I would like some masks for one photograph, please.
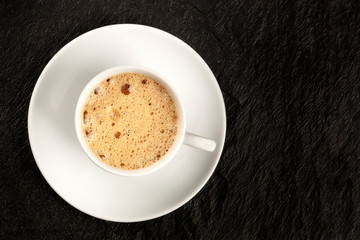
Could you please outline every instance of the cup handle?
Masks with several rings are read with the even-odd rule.
[[[216,142],[212,140],[196,135],[188,132],[186,132],[185,135],[183,143],[184,144],[188,146],[189,146],[201,149],[209,152],[213,152],[215,150],[216,146]]]

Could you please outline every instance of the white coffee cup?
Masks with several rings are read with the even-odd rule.
[[[164,76],[154,71],[144,67],[125,65],[110,68],[100,73],[90,80],[81,93],[78,100],[75,112],[75,126],[76,134],[81,146],[90,159],[99,167],[111,173],[123,176],[138,176],[150,173],[155,171],[166,165],[175,155],[180,148],[182,144],[198,148],[207,151],[214,151],[216,147],[216,143],[212,140],[187,132],[186,131],[186,118],[184,109],[180,99],[176,93],[176,91],[169,83]],[[100,160],[90,149],[87,144],[83,134],[81,125],[83,108],[86,100],[89,94],[95,87],[99,83],[105,79],[116,74],[125,73],[125,72],[140,73],[151,77],[164,86],[172,98],[176,106],[178,114],[178,130],[177,135],[173,144],[169,150],[159,161],[148,167],[134,170],[125,170],[113,167]]]

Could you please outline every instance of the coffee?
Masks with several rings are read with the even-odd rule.
[[[82,132],[88,146],[94,155],[109,165],[120,169],[131,170],[143,168],[150,166],[158,161],[166,154],[173,144],[177,134],[178,120],[178,116],[175,104],[172,98],[165,88],[154,79],[148,76],[136,73],[121,73],[105,79],[96,86],[89,94],[83,108],[82,115]]]

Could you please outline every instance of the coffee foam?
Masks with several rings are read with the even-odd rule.
[[[84,137],[91,151],[100,159],[109,165],[118,168],[129,170],[144,168],[150,166],[158,161],[166,154],[173,144],[177,134],[178,120],[178,116],[175,104],[172,98],[164,87],[151,77],[145,75],[134,73],[122,73],[103,80],[91,91],[87,99],[83,108],[82,121],[82,129]]]

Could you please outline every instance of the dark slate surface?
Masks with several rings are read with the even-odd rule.
[[[4,1],[0,2],[0,70],[1,184],[0,200],[1,220],[1,239],[360,239],[360,21],[359,1],[258,1],[186,1],[90,1]],[[108,222],[91,217],[73,208],[58,196],[45,181],[36,165],[29,145],[27,131],[27,114],[31,93],[41,71],[56,52],[68,42],[81,34],[98,27],[116,23],[139,23],[163,29],[188,43],[205,59],[217,78],[225,99],[228,121],[226,144],[221,160],[214,174],[198,195],[178,210],[155,220],[130,224]]]

